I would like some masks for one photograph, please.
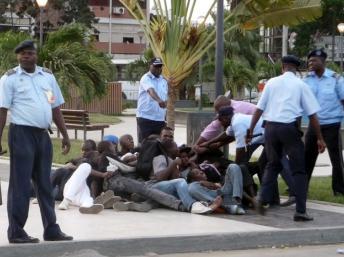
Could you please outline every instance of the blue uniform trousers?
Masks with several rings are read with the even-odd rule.
[[[164,121],[156,121],[143,118],[137,118],[137,126],[138,138],[138,142],[140,143],[146,138],[151,135],[159,135],[162,129],[162,128],[166,126],[166,122]]]
[[[52,193],[52,187],[50,181],[50,173],[52,161],[52,145],[47,130],[33,127],[11,124],[9,131],[8,141],[10,153],[10,175],[8,193],[8,200],[7,207],[9,224],[8,231],[8,239],[20,238],[27,236],[24,228],[28,215],[30,197],[31,181],[32,180],[36,193],[40,208],[44,231],[43,237],[51,237],[59,233],[60,229],[56,222],[56,217],[54,207],[54,199]]]
[[[340,134],[341,123],[335,123],[333,124],[328,124],[320,126],[322,134],[328,150],[332,166],[332,188],[334,193],[344,194],[344,169],[342,149],[342,142]],[[314,130],[310,126],[305,137],[305,151],[306,171],[308,176],[308,180],[312,179],[311,178],[312,174],[318,155],[317,138]]]
[[[281,160],[283,155],[286,154],[289,159],[289,164],[294,183],[294,192],[296,199],[296,211],[300,213],[306,213],[307,185],[307,177],[305,169],[304,150],[304,145],[302,141],[302,133],[298,128],[296,123],[290,123],[290,124],[274,122],[267,122],[265,129],[265,148],[268,162],[265,169],[261,191],[261,201],[264,203],[270,201],[270,197],[273,196],[275,185],[278,175],[281,170]]]

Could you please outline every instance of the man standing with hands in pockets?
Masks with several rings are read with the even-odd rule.
[[[259,119],[262,115],[265,122],[265,146],[268,162],[265,169],[259,201],[259,211],[264,214],[264,204],[269,202],[269,198],[272,194],[272,189],[277,180],[281,159],[283,154],[287,155],[289,160],[291,173],[294,179],[296,203],[296,211],[294,215],[294,221],[310,221],[314,218],[307,214],[306,210],[307,190],[307,175],[305,169],[304,146],[302,139],[302,132],[300,131],[299,124],[303,112],[309,116],[310,123],[316,132],[318,148],[318,152],[323,152],[326,146],[322,137],[318,120],[316,113],[321,109],[308,85],[300,79],[296,77],[296,69],[300,66],[300,62],[298,58],[291,55],[282,57],[282,68],[283,74],[269,80],[265,87],[261,97],[257,105],[257,109],[252,118],[250,127],[247,134],[247,142],[251,141],[254,129]]]
[[[31,179],[33,182],[41,212],[44,230],[43,237],[45,241],[53,241],[72,240],[73,238],[63,233],[56,221],[56,216],[54,208],[54,199],[52,193],[52,187],[50,183],[50,173],[53,153],[51,141],[48,133],[52,119],[63,135],[62,148],[64,154],[69,153],[70,143],[63,118],[59,106],[64,103],[60,89],[54,76],[50,70],[37,66],[37,52],[33,41],[27,40],[19,44],[15,49],[19,66],[12,69],[2,76],[0,82],[0,139],[1,139],[7,116],[7,110],[11,111],[11,122],[9,127],[8,142],[10,153],[10,173],[7,206],[9,224],[8,231],[8,239],[10,243],[38,243],[40,239],[29,236],[24,229],[25,224],[28,216],[30,196]],[[2,147],[0,143],[0,152]]]

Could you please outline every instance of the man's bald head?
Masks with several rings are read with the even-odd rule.
[[[216,112],[218,112],[221,107],[230,106],[231,104],[231,99],[230,99],[227,97],[223,95],[219,95],[221,96],[218,96],[214,102],[214,105],[213,105]]]

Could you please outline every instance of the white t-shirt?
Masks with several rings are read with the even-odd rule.
[[[247,135],[247,130],[249,129],[252,118],[252,115],[248,115],[239,113],[235,113],[232,118],[231,124],[226,130],[226,135],[235,137],[236,144],[236,148],[242,148],[246,146],[245,139],[246,133]],[[251,142],[251,144],[260,144],[264,143],[264,129],[262,126],[263,120],[261,119],[260,118],[256,125],[253,132],[253,135],[262,134],[262,135],[253,138]]]

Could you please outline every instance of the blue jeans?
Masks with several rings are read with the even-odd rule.
[[[222,205],[226,207],[226,206],[235,204],[238,202],[233,198],[242,198],[243,190],[243,182],[242,175],[240,167],[236,164],[230,164],[227,169],[225,177],[225,182],[221,189],[216,190],[212,190],[202,186],[199,182],[194,182],[189,185],[189,192],[192,197],[200,201],[207,201],[212,202],[218,195],[222,195],[224,200]]]
[[[186,179],[179,178],[175,179],[166,181],[160,181],[151,185],[151,187],[157,189],[166,193],[174,196],[181,200],[183,204],[187,209],[187,210],[191,210],[191,205],[195,202],[197,201],[190,196],[188,189],[188,185],[185,180]]]

